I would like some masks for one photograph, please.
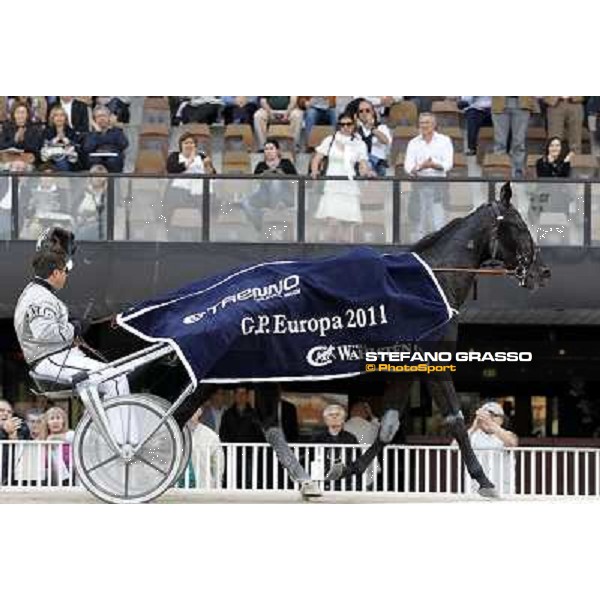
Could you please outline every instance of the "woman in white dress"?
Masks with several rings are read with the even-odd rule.
[[[314,179],[319,176],[321,164],[325,156],[329,158],[325,176],[347,176],[347,181],[327,181],[315,215],[316,219],[326,220],[327,224],[326,241],[349,243],[353,241],[353,231],[356,224],[362,223],[360,203],[360,185],[354,180],[357,168],[360,176],[373,176],[368,161],[368,154],[366,145],[356,133],[355,118],[345,113],[339,117],[334,135],[326,137],[316,149],[311,165],[311,175]]]

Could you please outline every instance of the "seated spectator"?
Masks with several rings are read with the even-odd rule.
[[[17,102],[13,104],[10,114],[10,120],[3,125],[0,141],[0,150],[11,150],[33,154],[37,162],[42,144],[42,131],[40,127],[32,122],[30,118],[30,111],[27,104]]]
[[[32,97],[28,96],[14,96],[8,98],[8,110],[11,111],[15,104],[25,104],[28,108],[30,116],[30,122],[38,124],[42,124],[46,122],[47,112],[48,108],[46,99],[42,96],[36,96]]]
[[[361,101],[365,100],[371,103],[379,120],[388,115],[392,104],[402,101],[403,97],[401,96],[355,96],[348,104],[344,112],[346,112],[358,118],[358,109]]]
[[[304,98],[305,120],[305,137],[308,145],[308,142],[312,128],[316,125],[329,125],[334,127],[336,123],[336,96],[331,96],[325,97],[309,96]]]
[[[110,123],[111,113],[105,106],[97,106],[94,110],[93,114],[94,118],[92,126],[93,131],[86,136],[83,145],[83,150],[87,158],[89,166],[100,164],[106,167],[109,172],[113,173],[122,172],[124,164],[124,152],[128,145],[128,141],[121,129],[117,127],[112,127]]]
[[[214,124],[219,116],[220,107],[222,106],[222,100],[216,96],[201,96],[199,97],[180,97],[180,104],[175,115],[175,120],[177,124],[182,123],[186,124],[191,123],[204,123],[210,125]]]
[[[44,457],[45,448],[37,444],[24,444],[17,451],[15,463],[15,477],[19,485],[44,485],[46,481],[45,455]],[[25,416],[25,420],[30,432],[31,440],[35,441],[41,439],[43,425],[44,413],[37,409],[29,409]]]
[[[325,138],[316,150],[311,162],[310,171],[313,178],[323,175],[348,177],[348,181],[331,180],[326,183],[314,218],[325,220],[327,225],[324,241],[352,242],[354,225],[362,223],[360,203],[360,185],[354,180],[357,170],[359,175],[368,176],[372,174],[368,160],[367,146],[357,133],[355,120],[346,112],[339,117],[335,133]],[[320,168],[327,156],[325,173]]]
[[[570,147],[574,153],[581,153],[583,120],[584,119],[583,96],[566,96],[562,97],[554,96],[548,96],[543,98],[543,100],[547,107],[548,137],[565,138],[565,132]]]
[[[10,441],[27,440],[31,439],[30,433],[26,424],[21,418],[14,416],[12,405],[7,401],[0,398],[0,441]],[[14,460],[17,454],[14,445],[0,444],[0,464],[2,472],[0,481],[0,485],[6,485],[9,481],[9,470],[12,474],[11,479],[11,484],[15,482]]]
[[[543,156],[538,159],[536,163],[536,173],[538,177],[560,177],[565,178],[570,176],[571,170],[571,165],[570,161],[574,153],[569,150],[569,145],[560,138],[555,136],[550,138],[547,143]]]
[[[49,485],[68,485],[70,480],[71,466],[71,451],[70,447],[72,443],[74,435],[73,431],[69,429],[68,417],[66,412],[61,407],[53,407],[48,409],[43,418],[40,434],[40,438],[48,441],[61,442],[56,444],[49,445],[47,449],[48,463],[48,474],[47,481]]]
[[[341,444],[358,444],[357,438],[351,433],[345,430],[344,426],[346,418],[346,410],[341,404],[330,404],[323,410],[323,420],[326,428],[322,431],[315,435],[313,439],[314,443],[338,445]]]
[[[476,155],[477,152],[479,132],[482,126],[492,126],[491,112],[492,100],[492,96],[461,96],[457,106],[464,111],[466,121],[467,137],[467,148],[466,155]]]
[[[64,96],[60,96],[54,104],[50,107],[50,111],[56,107],[60,107],[65,111],[67,119],[67,125],[78,134],[86,134],[90,131],[89,116],[89,110],[87,104],[73,97]]]
[[[437,123],[435,116],[430,113],[422,113],[419,117],[419,135],[409,141],[405,157],[404,166],[405,173],[425,181],[413,186],[412,195],[409,206],[409,218],[415,226],[413,230],[417,240],[426,234],[441,228],[445,221],[445,216],[443,203],[446,191],[445,185],[425,183],[426,179],[445,177],[453,165],[453,147],[450,138],[436,131]]]
[[[223,117],[225,125],[234,124],[248,124],[252,125],[254,114],[258,107],[258,97],[254,96],[222,96],[221,98],[224,104],[223,113]]]
[[[200,422],[203,411],[201,406],[191,418],[188,423],[192,431],[192,451],[186,479],[183,483],[186,487],[202,489],[220,489],[224,471],[224,456],[219,437],[213,430]]]
[[[494,153],[499,154],[507,154],[509,148],[508,143],[510,135],[510,154],[512,162],[513,177],[522,177],[525,170],[526,144],[528,126],[530,115],[533,111],[535,106],[535,97],[516,96],[504,97],[492,97],[492,119],[494,130]]]
[[[499,492],[505,494],[514,492],[514,467],[514,463],[504,451],[509,448],[518,446],[518,437],[513,433],[503,428],[505,416],[502,406],[498,402],[491,401],[486,403],[477,410],[474,421],[468,431],[471,444],[483,467],[488,477],[496,487]],[[476,492],[479,486],[476,482],[472,481],[471,492]]]
[[[379,429],[379,421],[373,415],[369,403],[364,401],[360,401],[353,403],[350,409],[350,418],[344,424],[344,430],[354,435],[360,444],[369,446],[376,440]]]
[[[388,159],[391,148],[392,136],[388,126],[379,122],[379,118],[373,105],[369,100],[361,99],[358,106],[357,117],[358,133],[366,144],[371,168],[376,175],[383,177],[387,174],[387,169],[389,165]]]
[[[254,125],[259,146],[263,147],[266,142],[268,126],[273,123],[284,124],[289,124],[291,128],[291,132],[293,136],[295,147],[298,147],[303,119],[303,112],[297,105],[297,96],[265,96],[260,98],[260,107],[254,115]]]
[[[130,119],[130,112],[129,107],[131,103],[132,97],[126,96],[121,96],[117,97],[95,97],[95,105],[103,105],[111,111],[112,124],[120,123],[125,124],[129,123]]]
[[[259,183],[257,190],[242,200],[242,208],[259,235],[264,234],[263,227],[263,217],[265,209],[290,208],[295,205],[294,188],[291,182],[277,178],[283,175],[296,175],[297,171],[292,161],[286,158],[282,158],[278,141],[274,139],[267,139],[263,150],[265,158],[255,166],[254,174],[273,177]]]
[[[68,125],[67,115],[64,109],[59,106],[55,106],[50,112],[47,126],[44,132],[44,142],[40,153],[42,162],[50,162],[57,171],[70,171],[77,170],[79,165],[78,144],[78,137],[74,130]]]
[[[171,153],[167,160],[167,172],[174,174],[215,174],[216,172],[209,156],[198,150],[196,139],[192,133],[185,133],[178,139],[179,151]],[[165,213],[166,223],[170,225],[175,209],[185,207],[198,207],[203,193],[203,179],[190,179],[172,179],[167,191]]]
[[[94,165],[90,170],[90,177],[88,178],[82,199],[77,209],[76,219],[77,221],[77,238],[83,240],[102,240],[106,238],[106,214],[108,183],[108,179],[105,175],[109,172],[103,165]]]

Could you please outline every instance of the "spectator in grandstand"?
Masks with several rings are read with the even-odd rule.
[[[7,400],[0,398],[0,441],[9,441],[28,440],[32,438],[25,422],[20,418],[14,415],[12,406]],[[15,482],[15,458],[17,454],[16,449],[12,446],[0,444],[0,460],[2,472],[0,481],[0,485],[4,485],[8,483],[9,479],[9,470],[11,474],[11,483]]]
[[[309,138],[312,128],[316,125],[329,125],[334,127],[336,123],[336,96],[323,97],[317,96],[307,96],[305,97],[300,97],[298,101],[301,107],[303,105],[305,112],[305,137],[308,145]]]
[[[467,137],[467,146],[466,155],[476,155],[477,151],[479,132],[482,126],[492,126],[491,112],[492,100],[492,96],[461,96],[457,103],[458,107],[464,111],[466,121]]]
[[[436,131],[437,123],[435,116],[430,113],[420,113],[419,118],[419,135],[411,139],[407,147],[404,164],[404,171],[413,177],[424,180],[413,186],[409,207],[409,218],[414,226],[413,231],[417,239],[442,227],[445,220],[444,207],[443,203],[447,190],[445,184],[431,183],[427,181],[433,178],[445,178],[453,165],[453,147],[450,138]]]
[[[592,97],[592,96],[587,99],[585,107],[586,115],[586,119],[590,133],[592,143],[595,147],[598,142],[598,126],[597,128],[598,115],[600,112],[600,96]],[[595,149],[593,153],[597,153]]]
[[[12,107],[9,121],[3,125],[0,141],[0,149],[5,151],[10,150],[21,153],[28,153],[34,155],[36,162],[39,158],[39,154],[42,144],[42,131],[40,127],[32,122],[30,116],[30,110],[27,104],[20,102],[15,102]]]
[[[14,468],[14,477],[19,485],[26,485],[28,486],[45,484],[47,479],[45,461],[45,448],[37,444],[24,444],[16,450]],[[30,432],[32,440],[40,440],[42,433],[44,413],[38,409],[29,409],[25,416],[25,420]]]
[[[402,101],[403,97],[401,96],[354,96],[352,100],[347,105],[344,111],[358,118],[358,111],[360,103],[365,100],[371,103],[374,108],[376,114],[380,120],[388,114],[390,109],[393,104]]]
[[[379,121],[379,118],[374,106],[369,100],[361,99],[358,108],[357,117],[358,132],[367,147],[370,166],[374,173],[381,177],[385,176],[389,165],[388,161],[392,140],[391,132],[387,126]]]
[[[315,178],[321,175],[347,177],[348,181],[327,181],[314,218],[326,221],[325,241],[352,242],[354,226],[362,222],[360,203],[360,186],[354,179],[357,172],[362,176],[369,176],[373,174],[369,166],[367,146],[357,133],[355,120],[348,113],[343,113],[338,120],[335,133],[325,138],[316,149],[310,165],[311,176]]]
[[[178,143],[179,149],[168,156],[167,163],[167,173],[190,175],[197,174],[214,174],[216,171],[209,156],[198,150],[197,142],[193,134],[188,132],[181,136]],[[168,225],[171,225],[173,215],[176,209],[183,208],[198,207],[202,195],[203,185],[202,179],[173,179],[166,191],[164,214]]]
[[[83,102],[73,97],[64,96],[60,96],[54,104],[50,106],[50,111],[56,107],[61,107],[65,112],[68,126],[80,135],[88,133],[90,129],[89,120],[89,110],[87,105]]]
[[[220,109],[223,103],[220,97],[214,96],[202,96],[198,97],[179,97],[179,106],[174,117],[177,123],[181,122],[185,124],[192,123],[205,123],[211,126],[218,119]]]
[[[0,239],[9,239],[10,237],[12,224],[11,220],[12,208],[12,178],[8,177],[0,177]],[[32,169],[32,165],[20,160],[15,160],[7,164],[10,174],[15,174],[25,172]]]
[[[513,176],[522,177],[525,171],[526,141],[529,118],[535,107],[536,98],[521,96],[500,97],[494,96],[492,100],[492,119],[494,130],[494,153],[499,154],[507,154],[509,136],[511,137],[510,150],[512,165]]]
[[[223,117],[225,125],[232,124],[248,124],[252,125],[254,114],[258,107],[258,96],[222,96],[221,99],[224,104],[223,113]]]
[[[475,418],[468,432],[471,443],[488,477],[494,484],[499,492],[505,494],[513,492],[514,474],[514,462],[504,450],[518,446],[518,436],[504,428],[505,420],[505,414],[501,405],[494,401],[488,401],[476,411]],[[477,490],[478,486],[475,482],[471,482],[473,493]]]
[[[190,419],[188,423],[192,431],[192,452],[184,483],[185,487],[194,487],[202,489],[216,489],[220,487],[223,476],[225,463],[224,456],[219,437],[213,430],[200,422],[203,411],[201,406]]]
[[[225,411],[230,405],[230,400],[229,391],[216,386],[203,406],[203,411],[201,415],[200,422],[212,429],[215,433],[219,434],[223,415]]]
[[[77,169],[79,161],[78,148],[78,137],[74,130],[68,125],[68,119],[65,110],[60,106],[56,106],[51,109],[49,116],[48,123],[43,135],[44,141],[40,154],[42,161],[52,164],[55,169],[59,171],[72,171]]]
[[[292,183],[280,178],[283,175],[296,175],[297,171],[293,163],[290,159],[282,157],[278,140],[268,138],[263,149],[264,159],[257,164],[254,170],[254,175],[261,175],[265,177],[265,181],[260,181],[256,190],[242,200],[242,208],[262,240],[263,235],[269,236],[271,232],[263,232],[263,216],[266,209],[272,210],[290,208],[295,205],[294,188]]]
[[[571,150],[575,153],[581,153],[582,139],[582,131],[584,115],[583,96],[566,96],[562,97],[554,96],[547,96],[542,98],[547,107],[547,111],[548,133],[549,137],[565,138],[565,132]]]
[[[254,115],[254,123],[257,139],[260,147],[263,147],[266,142],[268,125],[273,124],[289,124],[290,126],[295,146],[298,147],[303,119],[303,111],[297,106],[297,96],[265,96],[259,98],[260,107]]]
[[[77,227],[77,238],[81,240],[102,240],[106,238],[106,211],[108,186],[107,169],[103,165],[99,164],[93,166],[90,170],[90,177],[88,178],[82,199],[77,209],[76,217]]]
[[[25,421],[29,429],[31,438],[33,440],[39,439],[42,434],[43,424],[44,418],[44,414],[41,410],[33,408],[27,411],[25,417]]]
[[[70,479],[71,457],[70,447],[72,443],[74,435],[73,431],[69,429],[68,416],[64,409],[56,406],[47,410],[43,417],[40,432],[39,438],[45,440],[59,443],[49,445],[47,449],[48,457],[48,475],[47,480],[50,485],[67,485]]]
[[[11,111],[16,104],[25,104],[28,108],[30,116],[30,121],[33,123],[42,124],[46,122],[47,110],[47,102],[44,96],[36,96],[32,97],[28,96],[14,96],[8,98],[8,110]]]
[[[100,164],[104,165],[110,173],[122,172],[124,164],[124,152],[128,145],[128,141],[121,129],[117,127],[112,127],[110,123],[111,115],[110,111],[104,106],[97,106],[93,112],[94,119],[92,126],[93,131],[86,136],[83,145],[83,151],[86,155],[89,166]]]
[[[113,125],[117,123],[127,124],[130,120],[130,112],[129,108],[131,103],[132,97],[126,96],[120,96],[116,97],[95,97],[95,106],[101,105],[106,107],[111,112],[111,124]]]
[[[537,160],[536,165],[536,173],[538,177],[560,177],[565,178],[570,176],[571,168],[571,159],[573,155],[569,148],[569,145],[559,137],[554,136],[549,139],[546,145],[544,155]]]

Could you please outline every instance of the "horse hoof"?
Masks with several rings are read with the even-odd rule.
[[[301,483],[300,489],[301,493],[304,498],[314,497],[318,497],[322,496],[322,492],[317,482],[310,480],[306,480]]]
[[[493,487],[480,487],[478,490],[479,495],[480,495],[485,498],[490,499],[496,499],[500,498],[498,492],[495,487],[491,486]]]
[[[338,462],[333,464],[326,476],[324,481],[336,481],[340,479],[345,476],[345,472],[346,468],[344,463]]]
[[[379,433],[379,440],[386,444],[390,443],[396,434],[400,426],[399,411],[394,409],[385,412],[382,418]]]

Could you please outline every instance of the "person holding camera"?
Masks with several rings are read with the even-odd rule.
[[[258,233],[263,234],[263,219],[265,209],[276,209],[280,207],[290,208],[294,206],[294,189],[292,183],[280,177],[287,175],[297,175],[296,167],[290,159],[282,157],[279,143],[277,139],[268,138],[263,148],[264,159],[257,164],[253,174],[265,176],[266,180],[260,182],[257,190],[245,198],[242,202],[242,209]]]
[[[0,441],[9,441],[30,440],[31,436],[27,424],[20,418],[14,415],[13,408],[11,404],[6,400],[0,398]],[[9,482],[8,475],[10,471],[11,475],[11,483],[15,483],[16,479],[15,466],[15,459],[18,459],[21,449],[8,444],[0,444],[0,466],[2,470],[1,476],[0,485],[5,485]]]
[[[390,130],[384,123],[380,123],[374,106],[369,100],[361,99],[358,105],[357,119],[358,132],[365,143],[367,147],[370,165],[375,174],[381,177],[385,177],[389,166],[388,159],[392,142],[392,136]]]

